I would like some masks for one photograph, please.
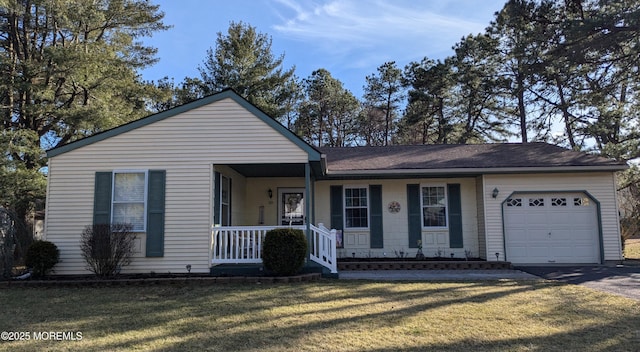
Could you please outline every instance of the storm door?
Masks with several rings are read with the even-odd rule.
[[[278,191],[278,203],[279,225],[290,226],[303,225],[305,220],[305,213],[304,215],[305,203],[304,197],[305,189],[303,188],[280,188]]]

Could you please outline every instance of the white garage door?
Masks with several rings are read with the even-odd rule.
[[[600,255],[596,204],[584,194],[515,194],[503,204],[504,213],[505,239],[507,260],[515,264],[552,263],[599,263]]]

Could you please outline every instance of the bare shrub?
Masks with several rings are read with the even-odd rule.
[[[121,268],[129,264],[133,253],[136,236],[131,230],[132,226],[129,224],[96,224],[91,226],[86,226],[81,237],[81,252],[91,271],[99,277],[108,277],[116,275]]]

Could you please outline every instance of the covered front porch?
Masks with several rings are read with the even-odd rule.
[[[337,274],[336,245],[336,230],[328,229],[321,224],[317,226],[310,224],[295,226],[228,226],[212,228],[211,247],[211,265],[232,264],[262,264],[262,247],[266,233],[272,229],[288,227],[301,230],[307,234],[309,253],[309,260],[325,268],[332,274]]]
[[[212,218],[210,246],[210,263],[212,267],[222,265],[256,265],[262,263],[262,244],[266,234],[269,230],[282,227],[288,227],[302,230],[306,235],[309,249],[308,260],[310,265],[319,265],[332,274],[337,274],[335,231],[315,223],[314,206],[314,179],[321,171],[320,161],[303,163],[270,163],[236,164],[230,163],[213,165],[212,210]]]

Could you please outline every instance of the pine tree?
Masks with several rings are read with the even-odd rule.
[[[9,207],[23,218],[36,200],[44,198],[45,184],[42,168],[47,165],[43,149],[61,145],[132,120],[145,115],[149,94],[153,88],[139,80],[137,70],[155,63],[155,49],[142,45],[137,39],[167,28],[162,22],[163,14],[157,6],[141,0],[119,0],[94,2],[53,0],[6,0],[0,7],[0,113],[3,145],[0,166],[0,206]]]
[[[320,69],[313,72],[304,82],[305,97],[300,106],[298,119],[295,125],[296,132],[312,144],[320,147],[324,146],[339,147],[351,145],[357,140],[356,126],[359,109],[359,103],[353,94],[344,88],[342,82],[332,77],[326,69]]]
[[[381,145],[387,145],[394,133],[395,124],[399,114],[400,104],[404,98],[404,91],[402,83],[403,78],[402,72],[396,65],[394,61],[385,63],[377,68],[377,73],[366,77],[367,84],[364,87],[364,107],[362,116],[360,120],[363,126],[361,132],[368,131],[364,137],[368,144],[378,145],[375,135],[382,134]],[[383,117],[381,122],[379,118],[382,113]]]
[[[215,93],[226,88],[232,88],[239,94],[274,118],[282,118],[287,112],[286,102],[290,99],[287,95],[289,91],[287,86],[294,75],[295,68],[283,69],[284,55],[275,57],[271,50],[272,40],[270,36],[258,32],[255,27],[241,22],[231,22],[226,35],[218,32],[215,48],[210,48],[203,63],[199,68],[205,95]]]

